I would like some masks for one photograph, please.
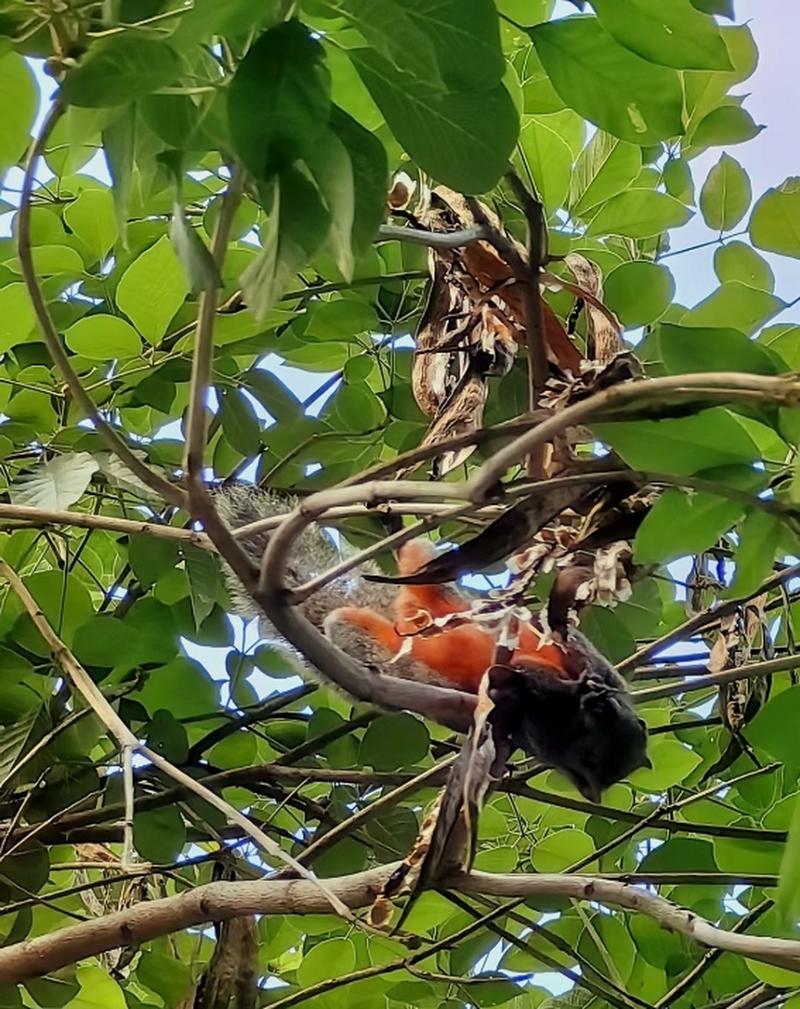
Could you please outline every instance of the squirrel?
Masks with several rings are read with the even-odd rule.
[[[565,644],[545,643],[543,633],[531,623],[520,625],[517,643],[504,671],[505,691],[511,682],[519,703],[512,705],[513,723],[506,729],[513,744],[565,774],[583,796],[597,803],[605,789],[640,767],[648,766],[645,722],[636,716],[624,680],[582,634],[571,630]],[[495,635],[469,619],[472,599],[452,586],[404,584],[399,586],[365,581],[361,574],[347,573],[331,582],[301,604],[305,617],[343,651],[367,667],[387,674],[477,694],[484,675],[495,661]],[[292,502],[256,488],[238,485],[216,492],[215,501],[219,516],[233,529],[285,512]],[[298,584],[327,570],[340,559],[340,553],[322,530],[311,525],[297,539],[287,572],[288,583]],[[437,554],[432,544],[418,539],[404,544],[396,557],[401,576],[415,573]],[[227,572],[234,607],[241,615],[261,618],[261,632],[267,637],[271,632],[269,623],[232,573]],[[260,562],[270,534],[262,533],[237,540],[255,563]]]

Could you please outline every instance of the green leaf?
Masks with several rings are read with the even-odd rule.
[[[127,1009],[127,1003],[122,989],[106,970],[96,966],[78,966],[76,972],[77,979],[80,985],[80,991],[68,1003],[69,1009]]]
[[[45,727],[45,721],[41,707],[38,703],[12,724],[5,723],[0,738],[0,791],[4,791],[5,787],[16,773],[15,769],[18,761],[43,734]]]
[[[688,204],[694,204],[694,184],[690,167],[685,159],[677,157],[671,157],[663,168],[663,180],[668,194]]]
[[[427,754],[430,740],[427,729],[421,721],[409,713],[385,714],[370,724],[361,743],[361,761],[379,771],[395,770],[402,767],[410,767],[422,760]]]
[[[128,31],[93,43],[76,68],[69,71],[62,85],[63,98],[70,104],[85,107],[97,107],[127,104],[133,100],[174,82],[183,69],[181,59],[168,43],[160,40],[146,40]]]
[[[370,249],[385,215],[386,197],[388,189],[388,167],[386,151],[381,141],[343,110],[334,106],[331,116],[330,125],[349,154],[353,177],[355,203],[351,235],[352,251],[356,258],[363,256]]]
[[[327,128],[317,136],[313,151],[307,155],[305,160],[329,213],[330,223],[328,242],[338,269],[346,281],[353,280],[354,256],[352,245],[352,236],[355,213],[355,191],[353,167],[348,150],[333,130]]]
[[[520,134],[519,142],[528,167],[533,176],[537,191],[547,212],[551,214],[565,204],[572,174],[573,156],[569,146],[554,129],[550,128],[541,118],[531,117],[524,124]]]
[[[217,265],[198,232],[191,224],[182,205],[176,202],[173,211],[170,238],[178,258],[185,272],[190,291],[195,294],[223,286]]]
[[[162,953],[157,953],[152,950],[145,950],[137,960],[136,981],[161,997],[165,1006],[179,1007],[186,997],[192,985],[192,974],[189,965]]]
[[[111,190],[116,212],[118,231],[123,245],[127,250],[127,230],[136,148],[137,107],[134,105],[127,108],[123,114],[105,128],[102,133],[102,146],[112,183]]]
[[[64,336],[69,349],[74,353],[91,360],[106,361],[131,358],[141,353],[141,341],[136,331],[126,322],[117,316],[101,314],[88,316],[80,319],[66,330]]]
[[[800,913],[800,802],[796,800],[781,863],[776,905],[778,912],[786,926],[794,925]]]
[[[136,850],[143,860],[158,863],[168,863],[174,861],[180,853],[186,842],[186,828],[177,804],[135,813],[133,823],[133,840]]]
[[[90,262],[103,259],[117,239],[118,227],[113,197],[107,188],[83,190],[75,201],[67,206],[64,212],[64,220],[73,233],[79,238],[90,254]]]
[[[329,216],[314,185],[296,169],[284,169],[276,182],[273,207],[262,235],[262,249],[257,257],[247,268],[241,278],[242,287],[249,309],[261,320],[282,294],[289,290],[297,272],[306,265],[325,239],[329,226]]]
[[[688,327],[671,324],[661,324],[658,331],[661,357],[669,374],[701,373],[720,371],[736,371],[768,375],[773,375],[777,372],[774,360],[763,347],[755,343],[738,330],[726,328],[716,328]]]
[[[182,9],[180,21],[171,38],[181,47],[204,42],[212,35],[221,35],[227,37],[245,34],[275,19],[277,5],[276,0],[269,0],[265,3],[254,5],[251,0],[227,0],[223,5],[216,0],[193,0],[191,7]]]
[[[134,260],[122,275],[117,288],[117,304],[149,343],[156,344],[164,335],[170,322],[186,298],[188,287],[184,272],[167,237],[163,236]]]
[[[31,69],[26,60],[16,52],[6,51],[0,57],[0,102],[4,111],[0,119],[0,178],[6,169],[16,164],[23,154],[28,144],[38,102],[37,90]]]
[[[635,328],[653,322],[664,314],[671,303],[675,292],[675,282],[669,270],[665,266],[645,261],[633,261],[614,268],[604,281],[604,301],[617,315],[626,328]]]
[[[22,283],[12,283],[0,288],[0,352],[4,352],[19,344],[24,343],[36,325],[36,319],[26,286]]]
[[[230,445],[243,456],[253,455],[258,449],[260,442],[260,425],[250,401],[237,389],[222,388],[220,392],[220,413],[223,432]]]
[[[646,61],[619,44],[594,17],[571,17],[538,25],[528,30],[538,54],[557,92],[566,104],[609,133],[637,145],[651,144],[683,133],[682,111],[683,97],[679,75],[674,71]]]
[[[626,189],[637,177],[641,169],[641,148],[621,140],[602,130],[597,130],[578,158],[572,172],[568,203],[574,215],[585,216],[588,211]]]
[[[739,241],[732,241],[718,247],[714,254],[714,270],[721,283],[735,281],[763,291],[774,292],[775,277],[769,264],[747,243]]]
[[[33,260],[36,271],[39,276],[65,276],[78,280],[84,272],[84,265],[80,255],[74,248],[64,245],[37,245],[32,250]],[[21,266],[17,259],[7,261],[6,266],[15,273],[21,273]]]
[[[731,64],[724,41],[714,21],[698,12],[688,0],[669,0],[668,5],[658,0],[628,0],[623,5],[617,0],[591,0],[602,26],[620,43],[650,62],[680,69],[731,70]]]
[[[800,766],[800,735],[797,731],[800,717],[800,686],[792,686],[771,698],[747,727],[745,734],[748,741],[757,748],[765,751],[772,757],[793,767]]]
[[[800,178],[787,178],[777,189],[771,188],[757,201],[750,218],[749,227],[750,240],[755,247],[795,258],[800,258]]]
[[[185,763],[188,757],[189,749],[187,733],[182,723],[176,720],[172,713],[164,709],[159,709],[153,715],[147,728],[146,745],[152,750],[174,764],[181,765]]]
[[[271,28],[256,41],[238,67],[228,90],[228,118],[230,132],[237,154],[258,180],[269,179],[274,172],[290,164],[310,151],[330,115],[330,78],[324,59],[324,48],[299,21],[293,19]]]
[[[698,10],[711,15],[718,15],[733,19],[734,17],[734,11],[733,0],[691,0],[692,5]]]
[[[768,292],[749,287],[737,281],[731,281],[723,284],[704,300],[683,315],[679,321],[683,326],[698,327],[731,327],[749,335],[754,333],[768,321],[787,307],[785,302]]]
[[[591,221],[586,231],[586,235],[615,235],[633,238],[647,238],[660,234],[668,229],[682,226],[691,219],[694,213],[672,196],[651,189],[631,188],[603,204]]]
[[[583,831],[574,828],[555,831],[539,838],[531,853],[531,861],[536,872],[549,873],[561,872],[590,856],[595,849],[595,844],[591,837]],[[591,866],[587,866],[583,871],[590,871]]]
[[[648,754],[653,765],[652,769],[643,768],[636,771],[630,776],[631,785],[648,793],[661,793],[667,788],[685,780],[688,776],[701,762],[701,757],[676,739],[661,736],[649,743]]]
[[[711,228],[720,232],[731,230],[741,221],[750,205],[752,194],[751,184],[747,173],[738,162],[727,154],[722,154],[716,165],[712,167],[701,190],[699,204],[705,223]]]
[[[350,58],[400,144],[420,167],[440,182],[465,193],[482,193],[494,186],[507,169],[508,161],[519,133],[519,119],[512,100],[502,84],[485,91],[438,92],[428,88],[409,74],[398,72],[376,52],[365,49],[350,50]]]
[[[179,555],[178,542],[164,538],[142,535],[132,535],[128,547],[128,560],[137,579],[143,587],[147,588],[174,569],[178,561]]]
[[[739,502],[703,493],[684,492],[675,488],[668,488],[658,499],[638,529],[635,540],[635,561],[642,564],[662,563],[683,556],[699,553],[713,546],[724,532],[728,531],[735,523],[744,510],[744,506]]]
[[[700,122],[690,137],[691,147],[704,148],[712,146],[728,146],[748,141],[758,135],[765,127],[755,123],[749,112],[739,106],[727,105],[713,110]]]
[[[297,983],[304,989],[324,981],[351,973],[354,969],[356,960],[356,950],[351,940],[343,938],[333,938],[318,943],[305,952],[297,972]]]
[[[689,417],[662,420],[596,424],[592,425],[594,432],[616,450],[630,466],[636,469],[686,475],[705,469],[753,462],[760,458],[760,451],[744,427],[732,413],[721,407],[713,407]]]
[[[49,510],[66,510],[81,498],[98,468],[97,462],[92,455],[83,452],[58,456],[37,466],[31,473],[20,475],[10,488],[11,503]]]
[[[487,90],[500,82],[505,70],[505,63],[500,45],[497,13],[492,0],[474,0],[466,5],[460,0],[439,0],[434,5],[428,0],[340,0],[331,6],[349,15],[369,44],[385,59],[401,72],[405,72],[430,87],[453,91]]]
[[[779,546],[783,526],[778,517],[761,508],[753,507],[747,514],[739,532],[739,541],[735,553],[736,571],[733,583],[725,592],[727,599],[748,596],[760,586],[772,572],[776,553]]]

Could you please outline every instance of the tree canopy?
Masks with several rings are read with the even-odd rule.
[[[775,289],[774,256],[800,258],[800,183],[792,177],[759,194],[731,150],[758,135],[745,95],[759,56],[750,29],[726,0],[542,0],[5,0],[0,7],[0,455],[0,1006],[17,1007],[353,1007],[666,1008],[800,1006],[800,689],[797,681],[800,329]],[[311,678],[288,644],[232,617],[223,557],[280,624],[279,584],[259,578],[217,517],[210,489],[248,482],[286,497],[285,546],[302,523],[319,517],[353,556],[363,550],[387,573],[398,537],[425,534],[449,548],[441,569],[479,589],[501,586],[504,560],[535,542],[523,587],[531,613],[540,616],[579,550],[589,571],[568,601],[588,638],[624,673],[647,728],[651,763],[590,803],[558,774],[517,753],[479,815],[474,871],[423,892],[397,933],[369,928],[362,913],[414,841],[461,739],[433,717],[424,691],[412,712],[358,703]],[[670,265],[698,214],[709,230],[716,286],[690,307],[680,303]],[[720,155],[704,179],[693,168],[709,149]]]

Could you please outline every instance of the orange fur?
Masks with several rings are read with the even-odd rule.
[[[490,633],[473,624],[442,629],[428,636],[414,635],[413,631],[429,627],[434,619],[469,609],[470,604],[451,590],[435,585],[407,585],[401,587],[393,603],[396,624],[369,608],[347,607],[336,611],[337,618],[366,633],[395,656],[406,642],[410,642],[410,657],[434,671],[443,679],[466,692],[477,693],[482,677],[493,661],[495,641]],[[555,675],[565,675],[563,654],[558,647],[551,645],[539,646],[541,635],[531,624],[521,627],[519,647],[512,658],[512,665],[535,665],[552,670]],[[404,545],[399,554],[399,568],[401,575],[415,572],[435,555],[434,547],[419,540]]]

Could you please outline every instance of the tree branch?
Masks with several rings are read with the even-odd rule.
[[[90,956],[124,945],[139,945],[151,939],[183,929],[244,915],[327,913],[331,906],[315,882],[301,879],[289,880],[266,880],[211,883],[174,896],[138,903],[124,910],[58,930],[36,938],[0,948],[0,982],[16,982],[50,972]],[[800,970],[800,941],[747,935],[721,929],[698,916],[636,886],[606,878],[548,874],[526,875],[499,875],[473,871],[441,881],[443,886],[456,891],[502,897],[557,897],[621,907],[651,917],[662,929],[679,933],[707,948],[716,948],[789,969]],[[350,909],[370,905],[398,864],[394,863],[348,876],[325,880],[332,894]]]
[[[387,240],[398,240],[440,249],[454,249],[480,241],[488,240],[490,236],[487,228],[480,225],[453,232],[441,233],[394,225],[383,225],[379,228],[378,241]]]

